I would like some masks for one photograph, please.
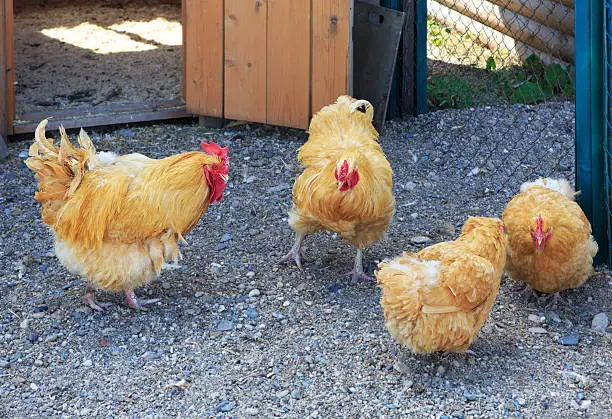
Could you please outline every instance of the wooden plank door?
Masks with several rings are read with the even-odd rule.
[[[225,58],[224,101],[225,117],[229,119],[245,120],[263,123],[267,122],[267,83],[266,72],[267,68],[266,55],[267,15],[268,0],[225,0]]]
[[[312,0],[312,72],[311,93],[312,99],[311,110],[312,114],[318,112],[322,107],[334,102],[339,95],[350,94],[352,89],[351,80],[352,63],[351,40],[353,0]]]
[[[223,117],[223,55],[224,17],[223,0],[183,0],[182,22],[183,26],[183,88],[185,101],[188,111],[195,114],[219,117]]]
[[[309,1],[268,0],[268,29],[267,52],[267,122],[271,124],[306,129],[309,123],[310,101],[309,93],[310,85],[310,16],[311,6]]]
[[[13,23],[13,0],[0,0],[0,134],[5,139],[8,134],[12,134],[13,128],[13,122],[15,115],[14,67]]]

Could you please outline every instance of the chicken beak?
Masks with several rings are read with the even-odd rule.
[[[536,240],[537,243],[537,247],[541,249],[542,247],[544,238],[542,237],[538,237]]]
[[[339,181],[337,182],[338,190],[339,190],[343,187],[344,183],[343,181]]]

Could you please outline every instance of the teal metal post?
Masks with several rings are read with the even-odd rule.
[[[427,112],[427,0],[416,0],[415,7],[416,43],[415,53],[416,65],[416,114],[422,114]]]
[[[604,9],[602,0],[583,0],[575,2],[575,37],[576,93],[576,187],[581,193],[577,198],[591,223],[594,236],[599,245],[599,251],[596,260],[597,264],[606,263],[608,256],[608,248],[607,237],[608,219],[605,207],[606,196],[604,174],[604,135],[605,131],[604,90]]]

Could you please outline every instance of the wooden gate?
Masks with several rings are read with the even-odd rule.
[[[302,128],[307,128],[311,115],[343,94],[351,93],[351,37],[353,0],[302,0],[298,1],[276,0],[184,0],[183,22],[186,40],[184,54],[184,91],[188,110],[195,114]]]

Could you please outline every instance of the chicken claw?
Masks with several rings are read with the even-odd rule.
[[[372,276],[366,274],[363,270],[363,255],[361,249],[357,249],[357,254],[356,252],[355,260],[354,269],[348,274],[352,276],[352,282],[355,283],[359,281],[376,281]]]
[[[124,291],[128,305],[130,308],[143,311],[147,311],[146,305],[153,304],[162,300],[160,298],[150,299],[138,299],[132,289],[127,289]]]
[[[87,284],[86,292],[83,298],[83,304],[89,307],[94,310],[101,312],[105,311],[108,307],[112,306],[112,303],[100,303],[95,300],[94,292],[94,288],[90,281]]]
[[[304,240],[305,234],[299,234],[296,236],[296,240],[290,252],[281,259],[280,258],[279,263],[285,263],[291,260],[295,261],[296,265],[300,271],[302,268],[302,262],[303,254],[301,249],[303,240]]]

